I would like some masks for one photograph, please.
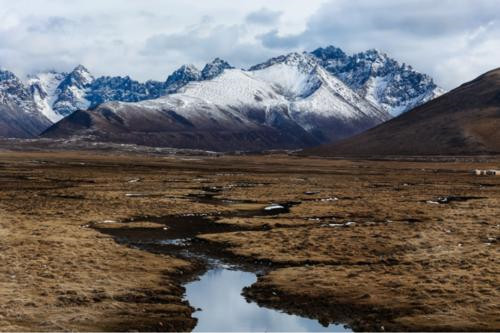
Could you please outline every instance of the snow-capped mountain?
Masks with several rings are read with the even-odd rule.
[[[215,58],[211,63],[206,64],[202,71],[201,72],[201,76],[203,80],[209,80],[214,78],[221,74],[225,69],[230,69],[234,68],[227,62],[219,58]]]
[[[52,123],[37,109],[30,90],[24,85],[18,77],[11,72],[0,69],[0,136],[9,137],[17,137],[24,138],[37,136]]]
[[[437,86],[428,75],[417,72],[410,66],[406,64],[400,64],[395,60],[376,50],[370,50],[349,56],[340,49],[332,46],[324,48],[319,48],[311,52],[329,72],[340,79],[359,94],[364,97],[378,107],[387,111],[394,116],[398,115],[443,94],[444,90]]]
[[[174,93],[184,86],[190,82],[202,80],[202,72],[197,68],[193,65],[183,65],[178,69],[171,74],[167,79],[165,83],[166,87],[166,93]]]
[[[163,146],[220,150],[244,150],[282,148],[298,148],[341,139],[378,124],[390,118],[388,113],[375,107],[321,67],[314,57],[306,53],[293,53],[286,56],[275,58],[254,67],[248,71],[230,68],[224,64],[215,78],[202,80],[193,80],[175,93],[155,99],[134,103],[113,102],[103,104],[95,109],[86,111],[77,111],[48,130],[44,135],[50,137],[84,136],[101,140]]]
[[[90,103],[86,96],[89,87],[94,80],[94,78],[86,68],[79,64],[74,70],[64,77],[64,78],[59,84],[57,88],[57,97],[52,107],[59,115],[66,116],[79,109],[86,109],[90,107]]]
[[[331,130],[340,123],[362,122],[369,119],[372,125],[387,120],[391,117],[385,112],[381,111],[369,102],[361,97],[337,78],[328,73],[318,62],[314,57],[306,53],[292,53],[285,56],[273,58],[266,62],[255,66],[250,69],[253,75],[269,83],[272,87],[289,101],[289,116],[302,127],[316,136],[321,141],[331,141],[351,135],[361,128],[365,130],[368,126],[358,124],[359,128],[339,129]]]

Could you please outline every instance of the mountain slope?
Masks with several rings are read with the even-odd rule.
[[[357,133],[363,129],[372,127],[391,118],[387,113],[379,110],[369,102],[358,95],[337,78],[327,73],[321,66],[314,57],[307,54],[290,53],[292,54],[271,59],[265,63],[254,66],[250,69],[253,75],[269,83],[290,102],[289,107],[289,116],[302,127],[315,135],[320,142],[331,142]]]
[[[500,69],[495,69],[459,87],[440,97],[359,135],[335,144],[323,146],[306,150],[305,154],[330,156],[353,155],[393,155],[472,154],[500,154]]]
[[[283,133],[271,126],[266,125],[266,110],[274,112],[265,105],[256,105],[252,92],[258,90],[263,94],[271,94],[272,98],[281,99],[272,90],[256,81],[240,70],[232,70],[224,74],[221,80],[192,83],[184,94],[175,94],[154,100],[132,103],[113,102],[104,104],[94,110],[78,111],[51,127],[44,133],[44,137],[70,137],[76,135],[85,136],[99,140],[140,144],[144,145],[219,150],[252,150],[264,147],[291,148],[306,143],[312,145],[318,143],[312,137],[299,128],[293,134]],[[221,95],[226,93],[233,98],[227,105],[220,103]]]
[[[0,70],[0,136],[5,137],[27,138],[35,136],[41,133],[44,129],[48,127],[51,123],[37,108],[32,98],[31,92],[23,84],[14,74],[8,71]]]
[[[395,60],[376,50],[370,50],[349,56],[340,49],[332,46],[324,48],[319,48],[311,52],[329,72],[340,79],[352,89],[378,107],[387,111],[392,115],[396,116],[443,94],[444,90],[437,86],[429,76],[415,71],[412,67],[405,64],[400,64]]]
[[[376,108],[328,73],[310,55],[293,53],[278,59],[272,59],[250,71],[223,68],[222,73],[210,80],[191,82],[175,94],[137,103],[106,103],[93,110],[79,111],[55,125],[43,134],[47,137],[85,136],[101,140],[183,148],[195,148],[217,150],[250,150],[280,148],[300,148],[341,139],[364,130],[390,118],[389,114]]]

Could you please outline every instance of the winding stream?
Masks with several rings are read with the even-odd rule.
[[[280,203],[253,209],[225,212],[216,216],[203,214],[191,214],[176,216],[137,216],[117,223],[123,227],[110,227],[106,221],[92,223],[87,226],[114,237],[117,242],[155,252],[165,253],[204,262],[207,270],[197,280],[187,283],[185,299],[197,310],[193,315],[198,321],[195,331],[280,331],[303,332],[336,331],[340,332],[351,331],[342,325],[331,325],[324,327],[318,321],[295,315],[288,314],[275,309],[260,307],[257,303],[248,301],[242,295],[242,290],[256,282],[256,274],[244,270],[237,264],[229,268],[223,263],[228,260],[219,251],[198,240],[196,236],[205,233],[216,233],[247,230],[241,227],[213,222],[222,217],[246,217],[279,215],[287,212],[296,203]],[[190,195],[189,199],[217,205],[231,205],[237,202],[214,197],[214,193],[206,192],[196,197]],[[156,225],[162,225],[165,227],[130,227],[135,222],[152,222]]]

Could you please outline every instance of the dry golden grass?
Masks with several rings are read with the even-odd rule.
[[[270,263],[269,272],[245,292],[249,297],[263,304],[318,318],[325,322],[337,320],[358,329],[387,330],[500,330],[499,285],[500,177],[477,177],[469,173],[473,169],[499,168],[500,162],[493,159],[483,162],[351,161],[275,156],[240,156],[185,158],[120,155],[99,155],[91,152],[27,153],[3,152],[0,156],[0,329],[6,331],[31,330],[189,330],[195,326],[189,305],[182,301],[182,283],[197,267],[195,263],[170,256],[154,254],[118,244],[111,238],[83,225],[106,222],[106,227],[123,228],[122,219],[144,215],[158,216],[191,213],[211,213],[257,209],[272,203],[296,202],[289,213],[273,217],[224,217],[217,222],[254,230],[200,235],[208,244],[223,245],[226,254],[237,255],[233,260],[252,261],[260,259]],[[203,192],[202,187],[218,186],[215,197],[245,202],[227,205],[193,202],[191,195]],[[447,195],[480,197],[470,201],[433,204],[426,202]],[[158,228],[158,224],[137,220],[126,227]],[[334,226],[353,221],[348,227]]]

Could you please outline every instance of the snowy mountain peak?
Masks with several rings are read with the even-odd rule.
[[[184,64],[186,65],[182,65],[176,72],[178,71],[186,73],[188,73],[191,75],[200,75],[201,73],[201,72],[195,65],[191,64]]]
[[[381,52],[376,49],[371,49],[364,52],[356,53],[358,54],[353,55],[353,58],[357,63],[364,64],[367,70],[370,69],[375,75],[379,75],[382,71],[384,75],[386,71],[391,71],[395,69],[400,69],[401,67],[398,62],[388,57],[386,53]]]
[[[201,71],[193,65],[183,65],[162,81],[137,82],[128,76],[95,77],[82,65],[78,65],[70,73],[46,72],[31,76],[24,83],[11,72],[0,69],[0,105],[15,106],[16,112],[24,110],[23,114],[40,115],[38,123],[43,124],[49,121],[56,122],[77,110],[93,109],[106,102],[115,101],[134,103],[149,100],[144,106],[157,105],[151,100],[157,99],[166,101],[169,108],[176,109],[183,105],[210,109],[214,118],[219,117],[215,104],[223,108],[238,108],[243,105],[247,110],[259,110],[251,116],[265,117],[267,124],[281,124],[288,117],[307,132],[322,126],[320,117],[335,119],[361,119],[365,116],[377,122],[387,120],[388,112],[395,116],[444,93],[430,77],[415,70],[407,64],[401,64],[384,53],[374,49],[352,55],[348,55],[335,46],[328,46],[311,52],[291,53],[272,58],[247,70],[234,69],[229,63],[219,58],[207,63]],[[325,126],[322,136],[331,137]]]
[[[66,84],[74,84],[78,86],[80,88],[90,85],[94,80],[94,78],[90,72],[82,65],[77,65],[69,74],[66,79],[67,80]]]
[[[88,69],[84,66],[82,64],[78,64],[73,70],[73,72],[84,72],[89,73]]]
[[[82,65],[78,65],[68,74],[63,76],[62,80],[60,81],[55,90],[52,91],[53,95],[50,96],[49,99],[44,101],[52,111],[53,113],[51,118],[60,119],[79,109],[86,109],[92,104],[86,97],[87,91],[94,80],[94,78],[86,68]]]
[[[308,73],[312,71],[318,64],[317,60],[306,52],[302,53],[293,52],[286,55],[282,55],[277,57],[272,58],[265,62],[251,67],[249,70],[251,71],[260,70],[270,67],[277,64],[283,64],[289,66],[296,67],[300,71],[304,73]]]
[[[80,116],[69,116],[46,133],[50,137],[65,137],[69,135],[88,135],[118,142],[137,142],[147,144],[217,150],[295,148],[329,142],[350,136],[390,118],[387,112],[379,110],[321,67],[311,55],[295,53],[283,57],[265,68],[249,71],[238,69],[226,69],[214,79],[191,82],[176,93],[137,103],[106,103],[89,111],[77,111],[77,115],[84,114],[94,120],[91,125],[79,123]]]
[[[321,60],[332,60],[336,59],[340,60],[344,60],[348,57],[347,56],[341,49],[331,45],[324,48],[319,48],[310,53],[314,55],[314,56]]]
[[[219,58],[215,58],[212,62],[206,64],[201,73],[202,77],[204,80],[208,80],[214,78],[219,75],[226,69],[231,69],[235,67],[231,66],[228,62]]]
[[[364,57],[368,59],[374,60],[378,58],[381,59],[388,58],[387,54],[377,49],[373,48],[366,51],[358,53],[357,55],[360,57]]]
[[[193,65],[189,64],[190,65],[183,65],[178,69],[174,71],[171,75],[169,75],[165,83],[166,87],[166,93],[172,93],[177,92],[180,88],[184,86],[188,83],[194,81],[198,81],[202,79],[202,73],[198,68]]]

